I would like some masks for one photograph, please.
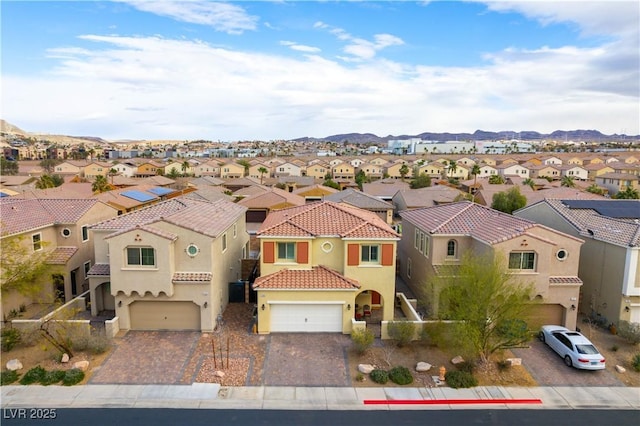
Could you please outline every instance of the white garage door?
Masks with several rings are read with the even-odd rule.
[[[271,318],[271,332],[342,332],[342,304],[270,304]]]
[[[200,330],[200,310],[199,306],[191,302],[181,301],[135,301],[129,307],[130,311],[131,330]]]

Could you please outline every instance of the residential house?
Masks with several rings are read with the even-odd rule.
[[[584,181],[588,179],[588,170],[580,165],[574,164],[567,164],[559,167],[562,177],[566,176],[574,179]]]
[[[278,177],[279,176],[302,176],[302,167],[291,162],[286,162],[279,165],[274,168],[274,176]]]
[[[155,161],[146,161],[138,165],[138,169],[136,173],[135,177],[145,177],[154,176],[158,174],[158,170],[163,168],[163,164],[159,163]]]
[[[112,207],[118,211],[118,214],[122,214],[143,208],[168,198],[169,195],[179,194],[179,192],[173,189],[152,185],[145,185],[141,184],[136,186],[113,190],[94,195],[95,198]]]
[[[563,162],[560,158],[553,156],[546,156],[541,158],[542,164],[546,165],[550,165],[559,166],[563,164]]]
[[[349,159],[349,164],[350,164],[355,168],[357,169],[361,167],[362,164],[366,162],[366,161],[360,158],[355,158],[350,160]]]
[[[380,157],[376,157],[369,161],[369,163],[379,166],[383,166],[387,164],[388,162],[388,160],[384,158]]]
[[[435,278],[452,271],[450,267],[458,265],[466,252],[491,254],[501,258],[520,283],[533,285],[533,297],[539,303],[532,303],[529,326],[533,329],[543,324],[558,324],[574,330],[577,324],[577,306],[582,282],[578,277],[580,250],[583,240],[522,218],[516,217],[467,201],[400,212],[403,222],[403,238],[399,244],[400,275],[415,293],[424,295],[423,302],[431,318],[438,318],[441,293],[444,289]]]
[[[460,190],[444,185],[434,186],[416,189],[399,190],[392,198],[396,213],[406,210],[427,207],[459,201],[465,195]]]
[[[640,200],[576,200],[546,199],[514,212],[515,216],[530,219],[586,241],[581,249],[578,275],[583,282],[579,303],[579,311],[604,325],[617,324],[621,321],[640,323]]]
[[[174,176],[189,175],[193,174],[193,169],[188,161],[184,160],[185,161],[173,161],[169,162],[163,167],[158,170],[163,171],[159,174],[166,176]]]
[[[440,179],[444,175],[446,170],[444,165],[439,162],[431,162],[425,164],[419,165],[415,172],[417,176],[422,175],[420,174],[425,174],[433,179]]]
[[[399,235],[375,214],[343,204],[324,201],[277,211],[270,213],[257,234],[261,245],[260,265],[261,276],[255,280],[253,287],[257,292],[258,333],[265,334],[276,332],[330,332],[351,333],[354,322],[375,309],[381,309],[383,321],[394,320],[396,246]]]
[[[229,300],[229,284],[241,278],[240,261],[246,254],[248,238],[244,221],[245,207],[223,200],[208,202],[185,198],[174,198],[150,207],[95,224],[91,229],[95,244],[96,263],[89,272],[93,314],[113,306],[121,329],[128,330],[190,330],[212,332],[216,326],[216,320],[223,312]]]
[[[218,177],[220,176],[220,163],[215,160],[210,160],[205,162],[201,163],[193,168],[192,172],[195,177],[201,177],[205,176]]]
[[[613,173],[614,169],[607,165],[602,162],[592,162],[582,167],[587,171],[587,179],[591,181],[595,181],[595,178],[604,174],[609,173]]]
[[[358,171],[362,170],[367,178],[374,180],[382,179],[384,175],[385,170],[383,166],[377,165],[372,163],[362,162],[358,168]]]
[[[529,177],[533,179],[542,178],[549,178],[555,180],[559,180],[561,175],[560,166],[553,164],[543,164],[537,165],[528,165],[529,173]]]
[[[58,300],[69,301],[88,289],[87,274],[94,261],[94,249],[88,227],[95,222],[118,216],[117,211],[111,207],[95,199],[57,198],[53,199],[43,198],[24,199],[15,197],[1,197],[0,202],[0,216],[2,225],[0,239],[4,251],[8,239],[17,238],[26,249],[28,255],[42,253],[51,267],[46,276],[40,277],[41,291],[34,295],[24,295],[14,291],[7,292],[3,291],[0,306],[1,314],[8,314],[12,309],[18,310],[20,305],[28,305],[34,303],[52,303]]]
[[[338,190],[333,188],[318,184],[313,185],[305,187],[298,188],[292,191],[292,193],[304,198],[306,203],[314,202],[323,200],[325,196],[327,196],[339,192]]]
[[[106,177],[109,173],[112,168],[113,167],[111,163],[101,162],[94,161],[86,165],[82,168],[81,175],[82,176],[90,180],[94,180],[97,176],[101,176]]]
[[[308,165],[305,170],[304,175],[324,180],[326,175],[331,172],[331,168],[328,164],[323,162],[318,162],[320,163],[316,163]]]
[[[385,201],[391,201],[394,195],[399,191],[409,189],[410,185],[409,183],[391,178],[387,178],[373,182],[363,184],[363,192]]]
[[[519,176],[525,178],[529,178],[529,170],[526,166],[519,164],[516,162],[509,162],[496,166],[497,173],[503,177],[510,176]],[[483,176],[483,174],[480,175]]]
[[[338,203],[342,203],[365,210],[369,211],[377,215],[388,224],[392,226],[393,220],[393,214],[394,208],[392,203],[384,201],[374,196],[362,192],[355,189],[350,188],[325,196],[324,200]]]
[[[125,162],[115,163],[110,166],[120,175],[125,177],[130,178],[134,177],[137,173],[138,167],[135,163],[129,161]]]
[[[353,181],[355,178],[355,168],[350,164],[346,162],[343,162],[332,166],[331,172],[334,180],[348,180]]]
[[[272,176],[272,167],[260,161],[252,160],[251,165],[249,168],[248,178],[249,177],[260,180],[263,184],[264,181]]]
[[[56,165],[53,172],[54,174],[65,175],[81,175],[84,167],[88,163],[85,161],[80,161],[68,160]]]
[[[235,179],[243,177],[245,174],[245,170],[244,166],[232,161],[224,163],[220,167],[220,177],[223,179]]]
[[[234,196],[241,195],[245,197],[238,201],[238,204],[246,207],[246,219],[248,232],[253,236],[271,211],[284,209],[295,206],[303,206],[306,202],[304,198],[296,194],[273,187],[256,186],[244,190],[235,192]],[[248,192],[251,190],[255,191],[252,193]]]
[[[403,159],[394,161],[393,163],[388,163],[386,167],[386,174],[389,178],[398,179],[411,179],[413,175],[413,166]],[[406,173],[403,178],[402,170],[406,170]]]
[[[498,172],[497,168],[492,165],[486,164],[484,164],[480,166],[480,173],[478,176],[479,178],[488,177],[492,175],[496,175],[499,173]]]
[[[625,190],[628,187],[634,188],[640,191],[640,176],[632,174],[618,173],[606,173],[595,177],[595,183],[599,186],[607,189],[607,190],[610,195],[614,195],[621,191]]]

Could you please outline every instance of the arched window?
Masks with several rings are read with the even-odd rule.
[[[447,244],[447,257],[456,257],[457,249],[457,244],[455,240],[449,240]]]

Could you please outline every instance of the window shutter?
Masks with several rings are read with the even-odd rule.
[[[347,265],[350,266],[354,266],[359,265],[360,252],[360,248],[358,244],[348,244],[348,254]]]
[[[307,242],[298,242],[297,244],[296,251],[297,263],[301,264],[305,264],[308,263],[308,249],[309,243]]]
[[[273,242],[264,242],[263,245],[263,257],[264,263],[274,263],[275,261],[275,243]]]
[[[383,244],[382,247],[382,260],[381,262],[383,266],[389,266],[393,265],[393,244]]]

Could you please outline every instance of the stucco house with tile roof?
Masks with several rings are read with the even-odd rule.
[[[393,197],[398,191],[408,189],[410,188],[410,183],[392,178],[388,178],[369,183],[363,183],[363,192],[376,197],[382,200],[391,201]]]
[[[261,250],[260,261],[261,276],[254,281],[253,288],[257,291],[258,333],[265,334],[276,332],[330,332],[351,333],[354,323],[367,313],[367,309],[381,309],[383,322],[394,318],[396,246],[399,236],[393,229],[375,214],[348,205],[325,201],[271,212],[258,232]]]
[[[503,257],[510,273],[515,274],[520,282],[533,285],[536,303],[532,304],[529,325],[532,329],[545,323],[563,325],[571,329],[576,328],[578,303],[582,282],[578,276],[580,250],[583,240],[534,222],[497,211],[490,208],[466,201],[400,212],[403,222],[403,237],[399,245],[400,275],[416,294],[421,295],[429,317],[438,318],[441,288],[435,278],[459,263],[465,252],[488,253]]]
[[[579,307],[580,312],[603,319],[605,325],[624,321],[640,323],[640,200],[613,200],[607,199],[589,200],[546,199],[514,212],[515,216],[529,219],[582,239],[586,242],[581,249],[578,275],[583,282]]]
[[[416,189],[410,189],[398,191],[394,196],[392,200],[395,206],[396,212],[412,209],[433,206],[458,201],[464,194],[460,190],[444,185],[434,186]]]
[[[88,229],[93,223],[118,216],[117,210],[95,199],[46,198],[24,199],[11,197],[0,199],[0,215],[1,231],[0,240],[4,241],[11,238],[20,238],[23,245],[28,248],[29,253],[41,252],[46,253],[47,263],[52,266],[52,271],[41,278],[42,291],[36,296],[26,296],[16,292],[2,293],[1,314],[16,309],[22,304],[41,303],[51,303],[57,300],[69,301],[88,289],[87,274],[94,262],[94,246]]]
[[[376,197],[352,188],[349,188],[323,197],[325,201],[329,201],[347,204],[354,207],[369,211],[377,215],[388,224],[391,225],[393,221],[393,204],[382,200]]]
[[[609,194],[614,195],[621,191],[625,190],[628,186],[635,189],[640,190],[640,177],[639,175],[624,173],[617,173],[606,173],[595,177],[595,183],[599,186],[607,189]]]
[[[241,279],[240,260],[246,256],[249,238],[246,231],[244,215],[246,208],[222,199],[212,202],[178,197],[95,224],[91,228],[95,248],[96,262],[89,272],[93,315],[102,309],[113,306],[119,319],[119,328],[129,330],[184,330],[213,331],[218,317],[229,302],[229,283]]]

